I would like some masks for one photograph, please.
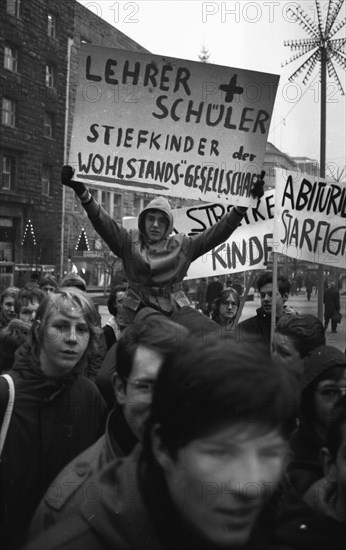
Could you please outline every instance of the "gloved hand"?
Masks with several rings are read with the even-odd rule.
[[[74,171],[72,167],[68,165],[66,165],[62,167],[61,174],[61,180],[62,184],[73,189],[78,196],[81,196],[87,189],[84,184],[84,183],[78,181],[74,181],[73,179]]]
[[[264,181],[265,171],[262,171],[257,180],[254,184],[251,190],[251,195],[255,198],[256,198],[260,199],[264,194],[264,186],[265,182]]]

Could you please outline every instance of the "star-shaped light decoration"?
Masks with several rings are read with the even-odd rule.
[[[319,0],[315,0],[315,4],[317,15],[317,22],[313,21],[305,11],[299,6],[289,8],[288,12],[306,32],[309,38],[284,41],[284,45],[290,47],[292,51],[297,51],[297,53],[282,65],[283,67],[305,55],[310,54],[291,76],[288,81],[292,81],[304,71],[306,71],[302,82],[306,85],[317,64],[325,59],[326,66],[329,78],[333,79],[342,95],[346,95],[336,70],[335,64],[344,69],[346,68],[346,38],[332,38],[346,25],[346,18],[338,21],[338,16],[345,0],[329,0],[326,17],[323,18]]]

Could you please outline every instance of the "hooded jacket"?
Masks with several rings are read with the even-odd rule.
[[[59,378],[49,378],[44,375],[39,365],[31,357],[31,347],[25,343],[17,350],[13,370],[9,372],[15,384],[15,402],[0,464],[0,537],[2,550],[13,550],[19,546],[35,510],[46,489],[61,469],[77,455],[96,441],[104,431],[106,408],[104,402],[95,385],[79,373],[79,364],[70,372]]]
[[[117,223],[94,199],[84,207],[95,229],[100,236],[104,240],[115,255],[122,259],[129,286],[123,302],[125,322],[129,324],[133,319],[138,309],[144,305],[152,307],[167,315],[171,315],[179,308],[190,304],[182,288],[182,282],[192,262],[215,247],[227,240],[241,222],[242,216],[237,210],[233,209],[218,222],[198,235],[190,237],[182,233],[171,235],[173,228],[173,216],[168,201],[161,196],[151,201],[140,214],[138,220],[138,229],[128,231]],[[150,243],[144,231],[144,225],[145,215],[149,210],[159,210],[167,218],[168,222],[166,233],[159,242]]]
[[[283,495],[278,506],[278,515],[276,523],[276,530],[274,550],[344,550],[346,538],[346,523],[337,517],[333,503],[335,487],[324,478],[316,480],[316,474],[299,463],[293,463],[290,467],[285,478]]]

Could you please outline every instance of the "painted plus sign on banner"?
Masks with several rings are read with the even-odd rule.
[[[220,85],[219,89],[226,92],[225,101],[227,103],[232,102],[234,98],[234,94],[238,94],[239,95],[243,94],[244,90],[242,87],[236,85],[237,77],[237,75],[234,75],[230,80],[229,84],[228,85],[224,84]]]
[[[162,195],[196,199],[206,202],[216,201],[227,204],[256,205],[249,192],[261,171],[279,77],[275,75],[141,53],[86,44],[82,44],[80,52],[79,77],[69,163],[76,169],[76,178],[95,185],[99,184],[135,191],[146,191]]]

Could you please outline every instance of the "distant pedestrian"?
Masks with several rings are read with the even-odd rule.
[[[335,281],[331,281],[329,286],[324,293],[324,327],[326,331],[331,320],[331,329],[332,333],[337,333],[337,325],[336,314],[340,312],[340,296]]]
[[[307,297],[308,301],[310,301],[313,288],[313,282],[311,278],[309,276],[306,281],[306,289]]]

